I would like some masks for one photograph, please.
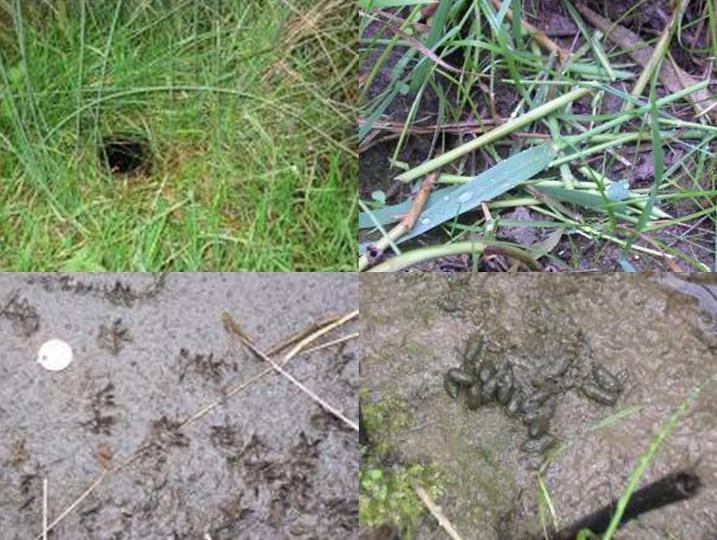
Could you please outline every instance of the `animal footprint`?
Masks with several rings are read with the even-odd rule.
[[[98,342],[98,346],[116,355],[124,348],[125,344],[132,341],[129,331],[123,324],[121,319],[115,319],[111,326],[101,325],[99,329]]]
[[[89,421],[82,422],[82,425],[89,428],[92,433],[96,434],[111,435],[112,428],[117,422],[117,418],[111,414],[104,414],[105,409],[111,409],[115,408],[114,393],[113,394],[114,387],[113,383],[108,383],[103,389],[96,393],[92,399],[90,406],[92,416]]]

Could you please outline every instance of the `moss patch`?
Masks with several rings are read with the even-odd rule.
[[[393,452],[392,439],[412,424],[413,420],[408,403],[395,396],[386,396],[378,402],[372,403],[368,395],[368,390],[362,389],[360,393],[362,412],[366,429],[371,442],[371,449],[362,449],[360,476],[359,516],[361,527],[373,527],[388,522],[400,529],[402,538],[409,539],[413,538],[419,520],[425,511],[425,507],[415,493],[414,486],[421,485],[433,499],[439,496],[443,493],[441,476],[431,465],[419,464],[400,464],[387,467],[382,463],[390,460]]]
[[[413,420],[408,403],[394,396],[387,396],[375,403],[371,403],[366,389],[361,389],[360,394],[361,405],[366,429],[372,445],[374,454],[379,457],[388,455],[391,448],[391,436],[407,428]]]
[[[359,518],[361,526],[377,526],[386,522],[392,523],[400,529],[402,538],[409,539],[413,537],[420,518],[424,512],[425,508],[412,487],[417,484],[422,486],[434,499],[442,494],[440,474],[429,466],[414,464],[391,468],[390,470],[382,469],[372,458],[368,457],[363,461],[360,475]]]

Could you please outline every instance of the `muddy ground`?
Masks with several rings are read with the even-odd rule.
[[[351,538],[357,529],[357,435],[344,427],[283,378],[271,374],[181,430],[177,424],[221,396],[226,389],[267,368],[263,363],[239,348],[221,327],[220,314],[228,310],[264,351],[315,321],[356,309],[357,281],[351,274],[202,274],[145,274],[0,274],[0,536],[5,540],[34,539],[42,530],[42,479],[48,478],[50,522],[78,498],[104,471],[120,463],[142,446],[146,448],[133,463],[107,475],[95,490],[61,521],[48,537],[73,540],[291,538]],[[357,344],[351,343],[295,358],[287,368],[294,376],[353,419],[357,419],[358,367]],[[51,374],[33,360],[41,343],[56,336],[72,344],[76,360],[64,371]],[[357,329],[356,321],[330,335],[335,338]]]
[[[362,386],[371,404],[389,398],[404,403],[412,418],[394,432],[369,434],[393,447],[393,462],[432,464],[444,475],[444,493],[437,501],[464,539],[486,540],[521,539],[540,532],[536,495],[538,467],[543,460],[520,449],[527,437],[525,427],[496,406],[486,406],[474,412],[449,397],[442,386],[445,370],[460,365],[456,350],[473,331],[487,335],[487,349],[498,355],[514,351],[543,356],[546,362],[561,355],[556,336],[577,329],[583,333],[594,359],[621,377],[627,387],[615,406],[598,405],[572,390],[559,400],[550,431],[568,447],[549,460],[544,477],[560,524],[567,525],[620,495],[636,462],[661,425],[696,386],[717,375],[717,282],[712,275],[703,279],[643,274],[537,275],[449,275],[443,274],[361,275]],[[655,480],[672,471],[693,467],[704,483],[696,498],[647,514],[623,528],[617,538],[624,540],[713,540],[717,533],[717,380],[706,386],[647,469],[641,483]],[[424,515],[416,539],[447,538],[431,516]],[[611,425],[591,430],[600,420],[616,414],[626,414]]]

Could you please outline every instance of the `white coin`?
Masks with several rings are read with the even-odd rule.
[[[39,348],[37,360],[41,366],[50,371],[60,371],[65,369],[73,361],[73,353],[71,347],[64,341],[57,339],[53,339],[46,342]]]

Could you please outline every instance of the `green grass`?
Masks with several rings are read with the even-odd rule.
[[[710,376],[706,381],[693,388],[686,397],[672,413],[664,419],[652,439],[646,442],[646,447],[631,472],[628,482],[619,498],[607,530],[603,533],[602,540],[612,540],[617,530],[629,502],[639,485],[642,478],[650,464],[654,461],[658,451],[689,411],[705,387],[714,383],[717,378],[717,373]],[[539,469],[536,480],[537,498],[542,526],[544,531],[552,528],[556,530],[560,529],[559,517],[557,514],[545,482],[548,468],[554,465],[555,458],[577,441],[563,442],[551,451]],[[640,413],[642,406],[633,406],[624,409],[597,422],[591,426],[585,435],[587,437]],[[597,537],[588,530],[582,530],[579,539],[585,539]]]
[[[363,455],[359,480],[359,521],[362,527],[378,527],[386,523],[392,524],[400,530],[402,539],[411,540],[415,537],[415,531],[420,521],[426,514],[426,509],[414,490],[414,485],[419,485],[425,489],[431,498],[437,498],[443,493],[442,478],[439,472],[428,466],[420,464],[396,465],[389,469],[382,467],[373,457]]]
[[[353,135],[356,56],[354,49],[356,8],[334,0],[319,4],[305,0],[230,2],[216,0],[69,2],[30,2],[0,0],[0,267],[4,270],[263,271],[354,270],[358,164]],[[102,135],[123,131],[139,132],[149,139],[154,158],[150,173],[133,177],[112,176],[100,165],[97,148]]]
[[[516,226],[537,228],[541,239],[557,238],[550,250],[514,244],[525,260],[538,252],[541,266],[561,270],[627,270],[642,269],[705,271],[717,270],[717,183],[717,129],[712,121],[697,116],[683,91],[669,92],[657,78],[654,66],[670,62],[665,51],[684,54],[710,65],[706,59],[717,50],[716,15],[709,2],[691,3],[669,40],[660,46],[657,36],[646,41],[658,51],[646,69],[626,55],[626,49],[599,35],[570,2],[562,2],[563,14],[584,31],[567,63],[544,49],[507,16],[508,8],[534,23],[544,3],[537,0],[502,0],[498,9],[491,0],[441,0],[431,20],[421,18],[422,4],[412,1],[381,3],[391,8],[364,10],[360,22],[360,59],[364,74],[360,97],[360,151],[368,151],[378,140],[392,140],[389,161],[393,168],[393,179],[416,186],[430,170],[442,171],[436,189],[467,184],[496,163],[549,140],[559,154],[549,167],[510,191],[485,200],[487,207],[475,212],[473,204],[422,238],[421,245],[393,246],[394,268],[404,268],[426,258],[411,255],[411,248],[430,249],[431,260],[456,253],[452,245],[467,241],[499,247],[503,232]],[[620,183],[632,170],[640,153],[652,157],[653,178],[624,187]],[[420,136],[431,143],[413,166],[399,160],[411,139]],[[386,234],[372,225],[369,212],[362,212],[363,248]],[[707,48],[689,45],[686,36],[702,26]],[[518,206],[530,210],[531,221],[515,221],[508,214]],[[375,200],[360,203],[371,211],[383,209],[380,192]],[[603,255],[617,247],[620,266]],[[630,12],[651,9],[646,0],[640,0]],[[462,133],[450,136],[448,125],[465,125]],[[470,250],[476,269],[484,250]],[[589,95],[574,99],[574,91],[587,91]],[[638,79],[643,90],[631,94]],[[616,23],[628,25],[629,13]],[[368,184],[363,191],[372,192],[377,187]],[[389,135],[386,120],[393,120]],[[704,80],[699,88],[711,89]]]

